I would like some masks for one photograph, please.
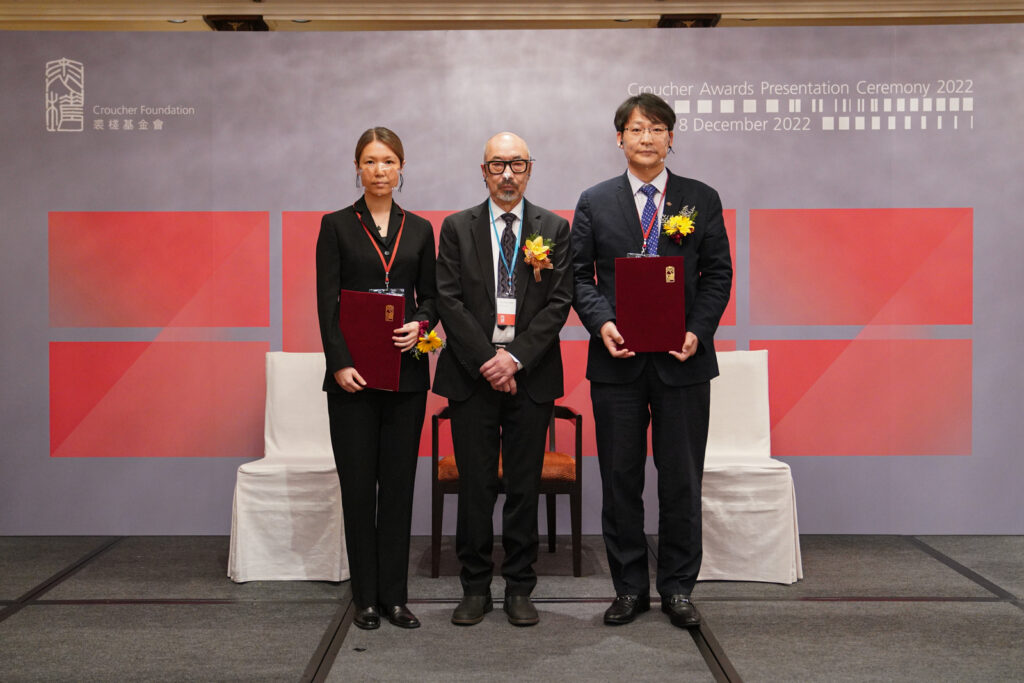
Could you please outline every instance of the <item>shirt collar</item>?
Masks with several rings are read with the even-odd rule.
[[[633,195],[636,195],[644,185],[649,184],[653,185],[660,194],[664,190],[668,177],[668,173],[667,168],[663,168],[661,172],[653,179],[649,183],[641,180],[634,175],[627,169],[627,175]]]
[[[488,203],[488,209],[491,213],[491,217],[493,221],[497,222],[504,213],[512,213],[519,219],[519,223],[522,223],[522,219],[524,208],[524,199],[522,199],[515,205],[511,211],[506,212],[503,210],[489,198]]]

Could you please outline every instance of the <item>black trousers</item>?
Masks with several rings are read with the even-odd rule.
[[[355,393],[327,393],[332,444],[341,488],[344,523],[354,603],[361,608],[377,605],[392,606],[406,604],[412,503],[419,444],[426,406],[426,392],[391,392],[366,389]]]
[[[648,548],[644,531],[643,494],[647,451],[647,426],[651,424],[654,461],[658,474],[658,560],[656,588],[663,597],[692,592],[702,559],[701,532],[701,484],[708,429],[710,394],[710,382],[680,387],[666,385],[659,377],[653,363],[648,363],[636,381],[623,384],[590,382],[603,495],[602,528],[613,582],[617,594],[649,594]]]
[[[506,582],[505,595],[529,595],[538,581],[534,568],[538,550],[538,494],[543,461],[545,437],[554,402],[536,403],[522,389],[514,396],[493,390],[487,382],[481,379],[468,401],[449,401],[454,451],[459,477],[459,493],[456,541],[457,555],[462,565],[460,579],[466,595],[489,595],[493,566],[491,558],[493,543],[492,515],[498,492],[498,459],[501,452],[503,477],[506,497],[502,511],[502,542],[505,555],[501,570]]]

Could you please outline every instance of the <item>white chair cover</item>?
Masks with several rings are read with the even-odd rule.
[[[340,489],[331,446],[326,398],[321,388],[325,369],[325,359],[322,353],[268,352],[266,358],[265,457],[238,467],[233,503],[228,575],[235,582],[259,580],[317,580],[340,581],[350,578],[344,535]]]
[[[703,560],[698,580],[758,581],[791,584],[803,577],[798,531],[795,492],[789,465],[770,457],[770,433],[767,350],[717,353],[721,375],[712,381],[710,422],[702,489],[702,510]]]

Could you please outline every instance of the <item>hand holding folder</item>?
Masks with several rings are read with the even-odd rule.
[[[629,257],[615,259],[615,280],[616,326],[624,341],[624,346],[632,352],[658,352],[679,351],[683,346],[686,334],[685,321],[685,284],[682,255],[635,258]]]
[[[392,338],[395,330],[404,324],[404,297],[392,295],[348,290],[341,290],[339,298],[339,324],[355,368],[366,382],[368,387],[394,391],[398,391],[401,363],[401,351],[396,347]]]

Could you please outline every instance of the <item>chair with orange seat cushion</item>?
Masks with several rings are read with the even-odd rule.
[[[539,493],[545,495],[549,552],[555,552],[556,522],[555,495],[568,494],[570,503],[570,518],[573,561],[573,576],[581,577],[582,457],[582,416],[572,408],[555,405],[548,433],[548,448],[545,452]],[[440,551],[444,496],[448,494],[458,494],[458,472],[453,455],[439,456],[439,434],[441,422],[451,418],[447,407],[432,416],[431,430],[432,440],[432,525],[431,576],[437,578],[440,572]],[[572,423],[574,428],[574,454],[556,450],[556,420],[565,420]],[[503,492],[502,464],[499,456],[498,476],[499,480],[499,492]]]

